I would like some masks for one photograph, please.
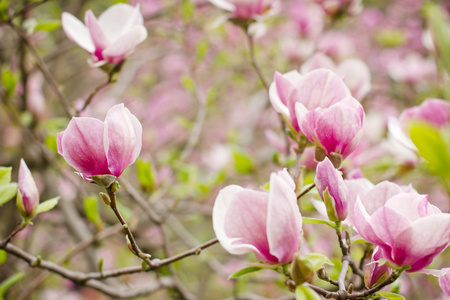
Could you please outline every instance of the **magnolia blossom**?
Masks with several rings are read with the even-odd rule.
[[[24,160],[22,158],[20,162],[18,181],[17,204],[20,213],[25,220],[29,220],[33,218],[36,214],[38,208],[39,202],[39,192],[37,188],[36,184],[32,175]]]
[[[316,171],[316,175],[314,181],[318,192],[325,204],[328,216],[331,221],[342,221],[346,219],[347,215],[348,198],[347,193],[347,188],[341,175],[335,168],[329,159],[325,158],[322,162],[318,163]]]
[[[431,77],[436,74],[437,70],[435,62],[432,58],[424,58],[419,54],[415,53],[411,53],[402,58],[398,58],[389,63],[388,68],[388,73],[392,79],[398,82],[404,82],[413,84],[415,83],[419,83],[424,80]]]
[[[390,135],[403,145],[412,150],[417,150],[409,136],[409,126],[415,122],[420,122],[427,123],[439,129],[442,129],[450,127],[450,103],[442,99],[430,98],[424,101],[421,105],[404,110],[398,119],[390,117],[388,125]]]
[[[376,247],[373,252],[371,260],[368,265],[369,267],[366,272],[365,278],[365,283],[368,288],[373,287],[388,277],[392,273],[392,269],[385,264],[380,264],[378,261],[383,258],[382,253],[379,247]]]
[[[362,106],[351,95],[350,91],[339,76],[327,69],[317,69],[303,76],[296,71],[292,71],[283,75],[276,71],[274,81],[269,88],[269,96],[274,109],[287,117],[290,127],[299,133],[304,135],[318,147],[322,148],[327,156],[333,153],[338,153],[345,158],[357,147],[362,137],[363,131],[364,112]]]
[[[302,231],[302,221],[295,192],[295,183],[286,169],[277,173],[272,173],[270,177],[270,192],[265,192],[246,189],[236,185],[231,185],[222,189],[216,199],[213,209],[213,227],[218,240],[225,249],[232,254],[242,254],[254,252],[258,260],[273,263],[286,263],[291,261],[298,250],[300,238]]]
[[[147,31],[143,24],[143,17],[140,11],[139,4],[135,7],[127,4],[120,3],[110,7],[97,18],[96,18],[91,10],[88,10],[85,15],[85,25],[70,13],[64,12],[62,15],[62,26],[68,38],[77,44],[91,55],[97,66],[107,62],[114,63],[118,63],[124,60],[134,49],[137,45],[145,40],[147,36]]]
[[[440,277],[439,278],[439,284],[444,293],[448,296],[450,296],[450,268],[445,268],[441,270],[445,272],[445,274]]]
[[[341,13],[346,13],[352,15],[357,14],[362,11],[362,7],[361,0],[312,0],[321,6],[326,14],[331,15],[335,15]]]
[[[209,0],[211,3],[220,8],[230,12],[232,18],[245,19],[254,19],[260,16],[265,14],[273,8],[274,8],[277,3],[277,0]]]
[[[399,266],[408,266],[412,267],[406,272],[416,272],[426,267],[432,262],[433,258],[442,252],[450,244],[450,214],[443,213],[436,207],[428,203],[428,195],[421,195],[414,192],[400,193],[393,196],[379,193],[376,197],[363,197],[356,200],[353,217],[355,227],[360,235],[369,242],[380,247],[381,257]]]
[[[127,166],[134,163],[141,150],[142,142],[142,126],[136,117],[121,103],[112,107],[108,112],[104,122],[94,118],[86,117],[73,117],[65,131],[58,133],[57,138],[58,153],[62,155],[69,165],[76,169],[81,177],[88,181],[92,181],[91,175],[108,175],[120,176]]]
[[[326,68],[332,70],[342,78],[346,85],[350,90],[354,98],[360,101],[364,98],[371,89],[371,75],[368,66],[362,60],[354,58],[345,59],[337,66],[330,57],[321,52],[317,52],[312,56],[302,65],[301,70],[302,74],[305,74],[313,70],[321,68]]]

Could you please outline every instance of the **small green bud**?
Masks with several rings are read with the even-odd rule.
[[[299,253],[296,253],[293,260],[291,264],[291,276],[294,281],[297,285],[300,285],[311,280],[314,274],[314,268],[312,264],[309,260],[301,258]]]
[[[100,193],[99,194],[102,200],[106,205],[110,205],[111,204],[111,200],[107,194],[102,192]]]

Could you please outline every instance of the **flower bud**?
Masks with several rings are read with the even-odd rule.
[[[445,268],[441,270],[445,272],[447,272],[439,278],[439,284],[441,288],[446,295],[450,296],[450,268]]]
[[[38,208],[39,202],[39,193],[34,180],[31,173],[23,159],[21,159],[19,169],[18,186],[17,199],[16,203],[20,213],[25,220],[28,221],[32,219],[36,214]]]
[[[291,276],[294,281],[297,285],[301,285],[305,282],[309,282],[312,278],[314,274],[314,270],[313,266],[309,260],[301,258],[299,253],[296,253],[293,260],[291,264]]]
[[[380,265],[377,261],[383,258],[381,249],[378,246],[374,251],[371,260],[369,264],[369,268],[365,271],[364,281],[367,287],[370,288],[375,286],[383,281],[390,275],[392,271],[387,264]]]
[[[318,192],[325,204],[328,216],[331,221],[342,221],[346,219],[348,212],[348,201],[347,188],[340,173],[336,170],[331,161],[327,158],[326,158],[317,165],[316,172],[315,182]]]

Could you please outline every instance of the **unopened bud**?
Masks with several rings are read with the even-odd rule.
[[[116,181],[116,177],[113,175],[105,174],[107,175],[92,175],[91,177],[94,182],[99,186],[104,188],[108,188]]]
[[[314,270],[313,266],[309,260],[305,259],[301,259],[300,254],[296,253],[293,260],[291,264],[291,276],[294,281],[297,285],[300,285],[311,280],[314,274]]]
[[[101,191],[100,196],[102,200],[106,205],[110,205],[111,204],[111,200],[107,194],[106,193],[102,193]]]
[[[343,159],[342,155],[338,153],[332,152],[331,154],[330,152],[329,158],[333,165],[336,169],[340,169]]]
[[[127,245],[129,249],[132,253],[136,255],[135,251],[134,251],[130,241],[128,237],[128,235],[126,235],[126,237]]]
[[[324,268],[320,268],[317,272],[317,275],[320,279],[325,280],[329,277],[328,276]]]
[[[347,291],[348,291],[349,294],[353,293],[354,287],[355,286],[351,283],[348,287]]]
[[[315,160],[318,162],[320,162],[324,160],[326,156],[326,154],[325,150],[319,147],[315,147]]]

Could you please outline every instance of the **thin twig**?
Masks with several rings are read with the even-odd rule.
[[[267,91],[269,90],[269,86],[268,83],[264,77],[264,76],[260,68],[256,62],[255,55],[253,37],[247,32],[249,31],[244,29],[247,39],[249,47],[249,51],[250,55],[251,63],[260,80],[262,84],[266,90]]]
[[[36,61],[38,68],[40,69],[53,92],[55,93],[62,105],[63,109],[68,117],[72,117],[72,110],[71,106],[69,102],[62,93],[59,89],[58,85],[40,57],[32,43],[29,40],[27,35],[21,28],[16,26],[10,21],[8,24],[23,40],[29,49],[31,53]]]

